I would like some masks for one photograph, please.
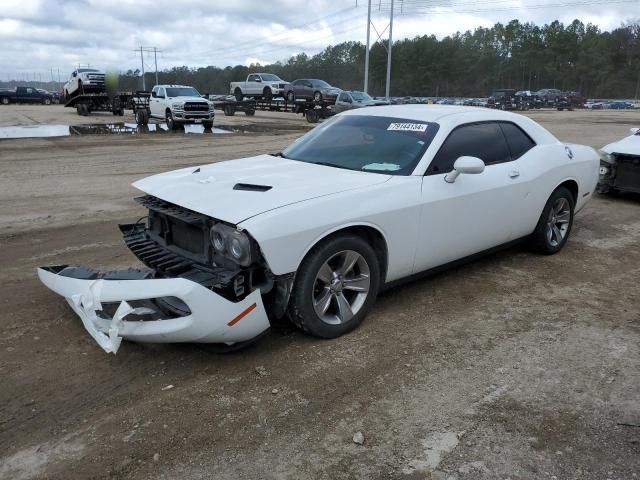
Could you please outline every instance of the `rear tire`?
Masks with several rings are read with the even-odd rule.
[[[136,122],[139,125],[148,125],[149,115],[147,111],[148,110],[143,109],[138,109],[135,114]]]
[[[245,111],[245,115],[248,116],[254,116],[255,114],[255,109],[248,109],[246,110]]]
[[[223,109],[224,115],[227,116],[234,116],[235,114],[235,107],[232,105],[225,105]]]
[[[46,105],[51,105],[51,99],[47,98],[43,100],[43,104]]]
[[[3,97],[1,101],[3,105],[8,105],[10,103],[9,98],[5,97]]]
[[[293,323],[307,333],[322,338],[336,338],[356,328],[363,320],[374,303],[380,286],[380,270],[379,261],[373,248],[363,238],[350,234],[341,234],[325,240],[312,249],[306,256],[297,272],[293,290],[288,308],[288,314]]]
[[[559,252],[565,245],[569,237],[572,227],[574,216],[575,201],[571,192],[566,187],[558,187],[549,198],[543,210],[535,230],[530,238],[530,245],[533,250],[539,253],[550,255]]]

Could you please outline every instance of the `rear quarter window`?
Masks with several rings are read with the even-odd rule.
[[[510,150],[512,160],[518,159],[536,145],[534,141],[519,127],[513,123],[501,122],[500,127],[503,132]]]

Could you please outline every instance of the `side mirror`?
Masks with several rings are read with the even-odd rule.
[[[455,162],[452,171],[447,174],[444,178],[447,183],[454,183],[457,177],[461,174],[478,174],[483,172],[485,168],[485,163],[480,158],[468,156],[461,156]]]
[[[261,83],[262,81],[262,79],[260,78],[258,78],[254,81]]]
[[[152,91],[151,94],[152,97],[155,98],[157,97],[157,95],[155,91]]]
[[[76,71],[75,73],[74,71],[72,74],[73,77],[76,77],[77,75]]]

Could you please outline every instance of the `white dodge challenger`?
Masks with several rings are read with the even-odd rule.
[[[366,108],[342,113],[323,123],[279,153],[188,168],[148,177],[133,184],[146,195],[135,199],[149,211],[139,223],[120,225],[127,246],[149,269],[101,272],[85,267],[62,265],[39,268],[37,273],[46,286],[64,297],[103,350],[115,353],[123,339],[141,342],[199,342],[241,346],[265,334],[273,320],[286,316],[307,333],[328,339],[342,335],[361,323],[373,305],[379,291],[404,279],[431,272],[524,239],[541,254],[554,254],[563,248],[570,234],[574,216],[590,199],[598,181],[600,156],[590,147],[563,143],[526,116],[488,109],[464,107],[404,105]]]

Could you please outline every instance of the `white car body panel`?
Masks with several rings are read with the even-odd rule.
[[[391,176],[343,170],[266,155],[187,168],[148,177],[134,183],[133,186],[144,192],[155,196],[164,200],[230,223],[237,224],[246,219],[264,212],[291,204],[347,190],[367,187],[387,181]],[[273,187],[265,192],[253,192],[234,190],[234,186],[239,183],[268,186]]]
[[[241,302],[233,303],[194,282],[181,278],[133,280],[108,280],[100,279],[90,280],[67,277],[41,268],[37,270],[39,278],[47,287],[65,298],[73,310],[81,319],[88,332],[107,353],[116,353],[123,338],[141,342],[165,343],[169,342],[234,343],[251,339],[268,329],[270,325],[262,301],[259,290],[254,291]],[[135,312],[126,301],[155,298],[164,296],[177,297],[190,307],[191,314],[183,317],[150,321],[127,321],[125,316]],[[102,309],[102,304],[119,302],[118,310],[111,320],[104,319],[96,313]]]
[[[396,175],[348,170],[265,155],[168,172],[136,181],[135,187],[166,202],[233,225],[249,234],[257,244],[270,272],[277,276],[289,276],[297,271],[306,254],[325,237],[344,228],[371,228],[378,232],[386,245],[388,263],[381,268],[387,273],[381,282],[391,282],[501,245],[533,233],[548,198],[559,185],[569,181],[569,188],[576,191],[576,211],[580,210],[592,195],[598,179],[599,156],[591,147],[561,143],[546,130],[526,117],[508,112],[470,107],[399,105],[366,108],[339,115],[372,115],[437,123],[440,129],[410,175]],[[260,334],[268,324],[258,289],[239,303],[233,303],[191,281],[176,279],[115,281],[54,278],[39,273],[45,284],[65,297],[84,322],[106,335],[113,328],[118,328],[115,343],[119,337],[140,341],[209,341],[238,342]],[[459,175],[452,184],[443,179],[448,172],[424,175],[437,151],[453,129],[461,125],[484,121],[508,121],[520,126],[537,144],[514,161],[486,165],[482,173]],[[161,294],[175,296],[194,307],[192,318],[205,317],[201,312],[208,311],[214,320],[198,328],[164,330],[166,324],[150,321],[143,334],[132,326],[122,327],[122,318],[109,321],[97,318],[93,306],[103,301],[124,301]],[[248,304],[257,305],[240,334],[215,323],[246,309]],[[271,187],[263,191],[233,189],[237,184]]]
[[[601,150],[609,154],[639,155],[640,155],[640,135],[638,134],[639,128],[631,128],[630,131],[631,135],[626,137],[621,140],[609,144],[603,147]]]

